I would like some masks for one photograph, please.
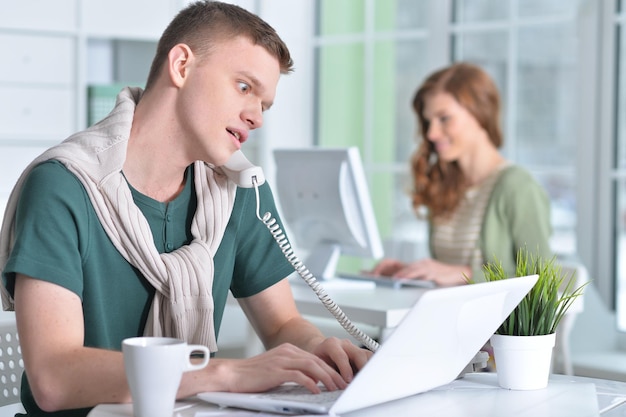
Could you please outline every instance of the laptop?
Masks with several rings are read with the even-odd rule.
[[[207,392],[198,394],[199,399],[218,405],[287,414],[342,414],[421,393],[454,381],[502,323],[537,281],[537,274],[525,277],[513,278],[505,280],[425,290],[397,327],[382,344],[345,390],[327,393],[336,397],[327,403],[319,402],[326,394],[310,394],[291,399],[276,394],[275,390],[264,393]],[[291,387],[304,388],[294,385],[286,384],[278,387],[279,392]]]

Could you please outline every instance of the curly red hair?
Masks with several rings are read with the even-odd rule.
[[[423,114],[426,101],[432,95],[438,93],[448,93],[472,115],[487,133],[491,141],[497,148],[501,147],[503,140],[500,124],[500,99],[497,87],[489,75],[479,67],[468,63],[461,62],[441,69],[431,74],[418,89],[414,97],[412,104],[418,120],[421,143],[411,157],[410,163],[413,180],[413,189],[411,193],[412,204],[414,209],[424,206],[428,209],[431,219],[446,218],[455,211],[468,187],[465,177],[457,161],[446,162],[439,159],[434,146],[427,138],[429,125]]]

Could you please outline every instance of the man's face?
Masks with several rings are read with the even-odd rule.
[[[176,109],[176,117],[179,122],[186,151],[190,160],[201,160],[218,166],[223,165],[234,152],[239,149],[251,130],[261,127],[263,120],[263,112],[272,106],[280,73],[279,61],[262,47],[254,44],[245,37],[238,37],[230,40],[219,42],[206,57],[200,58],[193,56],[185,70],[184,83],[180,86]]]

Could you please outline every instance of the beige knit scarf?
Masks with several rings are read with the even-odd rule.
[[[233,208],[236,186],[217,170],[200,161],[194,164],[194,182],[198,203],[191,227],[193,242],[170,253],[158,254],[148,222],[134,202],[128,185],[122,173],[135,107],[143,91],[137,88],[126,88],[118,94],[116,106],[107,118],[83,132],[78,133],[46,151],[32,162],[21,175],[9,198],[0,234],[0,271],[4,269],[15,241],[15,212],[22,185],[32,168],[43,161],[55,159],[63,163],[83,184],[102,225],[115,247],[126,260],[139,270],[156,290],[146,326],[145,335],[177,337],[195,344],[205,344],[212,352],[217,350],[213,316],[212,286],[214,274],[213,257],[220,243]],[[2,285],[2,301],[5,310],[14,310],[14,303],[7,290]]]

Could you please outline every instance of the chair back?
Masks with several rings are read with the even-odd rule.
[[[565,276],[565,278],[561,289],[564,290],[569,281],[574,280],[569,289],[571,292],[590,280],[588,271],[582,263],[573,261],[561,261],[562,272]],[[584,289],[583,294],[575,299],[566,314],[578,314],[584,310]]]
[[[553,353],[553,372],[568,375],[573,375],[573,364],[571,356],[571,334],[576,318],[584,309],[584,292],[587,288],[585,287],[582,294],[574,300],[561,321],[556,331],[556,344]],[[569,288],[569,291],[573,291],[589,281],[589,275],[585,265],[578,261],[574,260],[560,260],[562,272],[565,276],[563,287],[565,287],[570,280],[574,281]],[[565,290],[565,288],[560,289]]]
[[[20,389],[21,379],[24,368],[16,325],[14,322],[0,322],[0,407],[12,404],[20,403]]]

